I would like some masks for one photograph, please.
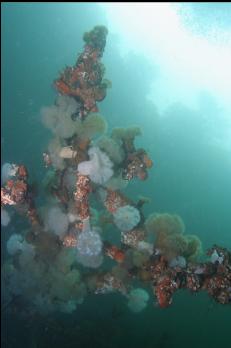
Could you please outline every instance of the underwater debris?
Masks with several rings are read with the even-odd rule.
[[[122,128],[115,128],[112,132],[111,138],[115,141],[120,142],[124,153],[125,154],[123,162],[122,171],[122,176],[124,180],[130,180],[136,177],[142,180],[147,179],[148,175],[147,169],[151,168],[153,164],[152,160],[148,156],[144,149],[136,149],[134,143],[135,138],[137,135],[141,135],[141,129],[138,127],[131,127],[126,129]]]
[[[107,28],[103,26],[96,26],[93,30],[84,34],[83,39],[85,42],[84,50],[82,54],[80,54],[74,67],[68,67],[64,70],[59,78],[55,82],[55,86],[60,93],[74,98],[80,105],[75,115],[76,116],[81,119],[85,118],[90,112],[98,112],[97,102],[101,101],[105,98],[108,85],[107,81],[103,80],[104,73],[105,69],[100,60],[102,56],[106,42]]]
[[[77,151],[73,151],[71,146],[64,146],[66,147],[62,147],[59,153],[59,156],[62,158],[68,159],[72,159],[76,157],[77,153]]]
[[[6,181],[5,185],[1,189],[1,206],[13,205],[15,209],[24,214],[28,217],[33,227],[40,225],[41,223],[35,207],[32,191],[28,182],[28,171],[24,165],[17,165],[13,164],[12,167],[14,170],[13,176],[11,172],[12,178]]]
[[[147,168],[151,168],[153,164],[152,165],[152,161],[149,158],[145,150],[141,149],[138,150],[131,153],[126,153],[125,159],[124,162],[124,166],[122,174],[124,179],[126,180],[130,180],[134,178],[135,177],[139,178],[141,180],[146,180],[148,176]]]
[[[50,156],[47,152],[44,152],[43,155],[43,159],[45,167],[45,168],[49,167],[52,163]]]
[[[121,233],[121,241],[123,244],[128,246],[132,248],[138,248],[139,243],[145,240],[146,233],[144,228],[135,228],[125,232],[123,230]]]
[[[52,130],[54,136],[43,156],[45,167],[49,168],[44,185],[47,203],[43,206],[36,209],[26,166],[6,163],[2,171],[1,205],[5,212],[9,205],[22,215],[26,216],[31,224],[29,230],[19,232],[10,236],[7,246],[10,257],[3,263],[3,284],[10,299],[18,295],[28,313],[37,312],[43,315],[58,311],[72,314],[89,294],[105,294],[117,291],[127,299],[129,308],[138,313],[146,307],[150,295],[144,289],[136,287],[138,282],[145,285],[145,289],[152,290],[153,297],[162,309],[171,305],[174,293],[180,289],[187,289],[191,292],[206,291],[210,297],[222,305],[231,304],[231,254],[229,250],[215,245],[207,252],[209,260],[201,263],[199,257],[202,252],[201,242],[197,236],[185,233],[185,225],[178,215],[153,213],[146,220],[141,208],[148,200],[142,196],[136,203],[116,188],[125,188],[120,182],[125,180],[128,185],[133,178],[145,180],[153,163],[144,149],[136,149],[134,142],[136,136],[141,134],[140,127],[118,128],[113,130],[111,136],[106,135],[95,141],[98,136],[106,133],[107,124],[103,117],[98,114],[98,103],[105,98],[109,82],[103,79],[105,69],[100,61],[106,44],[107,28],[98,26],[83,35],[85,46],[74,67],[67,67],[54,84],[60,94],[53,105],[42,109],[43,119],[46,126]],[[150,233],[155,237],[154,242],[150,243]]]
[[[78,240],[77,235],[72,233],[73,234],[69,234],[65,235],[65,236],[63,240],[63,245],[68,248],[68,247],[72,248],[77,246]]]
[[[89,177],[85,175],[77,174],[76,189],[74,193],[74,197],[76,202],[77,214],[78,215],[80,220],[83,221],[89,218],[90,214],[89,199],[88,197],[91,190],[90,181]]]
[[[118,208],[125,206],[129,201],[122,193],[118,191],[114,191],[110,189],[105,189],[104,192],[105,198],[103,199],[103,203],[106,208],[110,213],[114,213],[116,212]],[[101,191],[102,193],[102,190]]]
[[[104,275],[99,277],[96,281],[96,285],[95,294],[105,294],[118,291],[124,295],[126,295],[127,291],[127,289],[125,285],[122,281],[122,280],[117,277],[113,274],[109,272]]]
[[[125,259],[125,252],[121,249],[114,245],[110,245],[110,243],[106,242],[104,244],[104,251],[105,255],[106,255],[114,260],[119,263],[122,263]]]
[[[226,257],[222,264],[213,265],[210,261],[198,264],[190,264],[185,267],[185,264],[181,266],[177,265],[173,267],[169,267],[165,258],[160,255],[155,256],[150,262],[148,266],[148,272],[150,272],[153,283],[154,294],[156,295],[160,307],[168,307],[172,302],[172,297],[175,291],[182,288],[185,288],[193,292],[204,290],[218,302],[222,304],[227,304],[231,302],[230,292],[231,272],[231,265],[230,260],[231,254],[228,250],[221,248],[226,255]],[[211,253],[212,248],[207,252]]]

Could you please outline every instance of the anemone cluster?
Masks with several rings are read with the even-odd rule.
[[[14,211],[29,221],[29,227],[12,232],[6,244],[7,257],[2,266],[3,290],[3,301],[5,306],[20,313],[39,313],[45,315],[51,312],[59,311],[69,313],[74,312],[89,294],[105,294],[116,291],[128,300],[128,308],[137,313],[145,309],[151,296],[155,296],[161,308],[171,305],[173,292],[181,288],[186,288],[193,292],[205,289],[218,303],[231,304],[231,255],[228,250],[215,246],[211,249],[203,262],[199,259],[202,254],[201,243],[197,236],[185,233],[185,227],[181,218],[177,215],[153,213],[145,219],[142,209],[144,203],[148,203],[147,199],[142,198],[135,202],[124,195],[121,190],[133,180],[146,180],[153,163],[144,149],[135,147],[135,137],[142,134],[139,127],[117,128],[107,135],[107,122],[98,112],[98,103],[105,98],[109,82],[103,79],[104,69],[101,59],[106,44],[107,28],[99,26],[84,34],[85,47],[73,67],[67,67],[55,83],[59,95],[53,105],[41,109],[42,121],[54,136],[43,153],[44,165],[47,170],[46,177],[42,182],[45,199],[40,199],[40,205],[36,206],[26,166],[6,163],[2,168],[1,213],[3,228],[9,224]],[[137,288],[137,281],[144,286]],[[9,307],[13,301],[15,306]]]
[[[147,229],[150,233],[154,233],[155,237],[155,245],[160,251],[169,261],[178,257],[179,256],[186,257],[190,261],[196,260],[202,252],[202,247],[201,242],[197,236],[184,233],[185,227],[183,222],[180,216],[176,215],[166,214],[168,213],[160,214],[155,213],[150,215],[147,219],[145,223]]]

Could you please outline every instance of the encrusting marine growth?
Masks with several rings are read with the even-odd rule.
[[[105,98],[110,82],[104,78],[105,69],[101,61],[106,42],[107,30],[104,26],[97,26],[83,35],[84,48],[73,67],[67,67],[53,83],[59,94],[54,104],[41,110],[43,123],[50,129],[54,136],[43,155],[44,164],[47,169],[47,174],[43,184],[47,199],[45,205],[36,208],[28,178],[28,172],[24,165],[5,164],[2,169],[1,200],[3,227],[10,223],[10,211],[14,209],[29,219],[30,228],[12,235],[7,242],[7,250],[9,254],[2,267],[3,283],[3,299],[6,304],[17,298],[16,304],[24,311],[46,314],[55,311],[70,313],[90,294],[105,294],[116,291],[127,298],[129,308],[134,312],[139,312],[144,309],[152,296],[163,309],[172,303],[172,296],[178,289],[187,289],[192,292],[205,291],[220,304],[231,304],[231,254],[229,250],[215,245],[207,252],[207,256],[202,254],[201,242],[196,235],[186,235],[184,224],[180,217],[176,215],[155,213],[146,218],[142,211],[142,205],[148,201],[142,198],[135,202],[124,195],[120,190],[133,179],[146,180],[153,163],[144,149],[135,147],[135,138],[142,133],[138,127],[124,128],[115,128],[110,135],[106,134],[107,126],[105,119],[98,113],[98,103]],[[154,243],[149,241],[154,235]]]

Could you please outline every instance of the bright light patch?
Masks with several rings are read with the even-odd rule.
[[[191,106],[197,106],[197,100],[198,94],[202,91],[207,91],[226,107],[230,108],[231,92],[231,71],[230,67],[231,57],[231,32],[214,28],[212,32],[204,32],[197,28],[196,30],[187,24],[187,11],[181,11],[185,4],[157,3],[105,3],[101,5],[105,10],[109,25],[109,30],[121,36],[121,51],[124,52],[131,50],[142,54],[160,68],[159,80],[154,82],[150,96],[159,107],[161,109],[165,108],[168,104],[177,101],[183,102]]]

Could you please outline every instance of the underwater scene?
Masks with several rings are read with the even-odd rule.
[[[231,8],[231,3],[77,3],[1,3],[2,73],[1,150],[1,346],[5,348],[201,348],[231,347],[231,298]]]

